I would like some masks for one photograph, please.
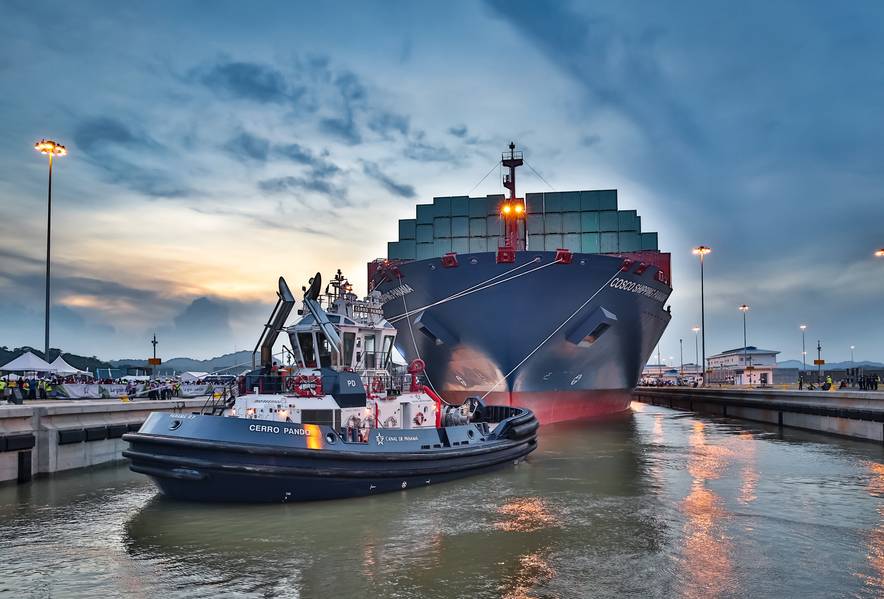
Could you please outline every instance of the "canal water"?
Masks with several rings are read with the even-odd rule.
[[[262,506],[206,506],[172,502],[157,496],[149,481],[119,465],[66,474],[24,485],[0,486],[0,596],[16,597],[418,597],[884,597],[884,450],[879,446],[633,404],[635,412],[613,422],[544,427],[539,448],[527,462],[492,475],[390,495],[322,503]]]

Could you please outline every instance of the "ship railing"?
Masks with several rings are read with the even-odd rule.
[[[218,415],[223,414],[224,410],[228,408],[236,397],[236,391],[234,385],[224,385],[220,391],[215,390],[207,396],[206,401],[198,413],[204,415]]]

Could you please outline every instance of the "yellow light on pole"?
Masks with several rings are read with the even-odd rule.
[[[517,215],[521,215],[523,213],[524,209],[523,205],[520,203],[516,203],[514,207],[514,210]]]
[[[504,215],[508,215],[512,212],[512,207],[509,203],[505,203],[502,207],[502,212]]]
[[[66,147],[52,140],[48,140],[44,138],[35,144],[35,149],[40,153],[48,156],[49,174],[48,179],[47,236],[46,271],[45,298],[45,334],[44,357],[48,362],[50,319],[50,278],[51,234],[51,207],[52,175],[53,158],[56,156],[65,156],[67,153]]]
[[[884,257],[884,248],[882,248],[875,251],[874,255],[877,257]]]
[[[712,251],[708,246],[701,245],[693,248],[692,253],[700,257],[701,285],[701,322],[700,326],[702,333],[702,360],[703,384],[705,385],[706,381],[705,377],[706,371],[705,336],[705,307],[704,284],[704,257]]]

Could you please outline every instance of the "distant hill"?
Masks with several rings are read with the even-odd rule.
[[[170,370],[179,371],[216,372],[220,370],[229,369],[238,373],[237,367],[246,368],[251,367],[252,351],[244,350],[204,360],[200,360],[184,357],[178,357],[163,361],[161,368],[163,371]],[[123,368],[127,366],[138,367],[147,367],[147,361],[143,359],[124,359],[120,360],[112,360],[111,365],[116,368]]]
[[[65,361],[72,366],[81,370],[86,370],[93,371],[97,368],[107,368],[111,366],[110,363],[101,360],[94,356],[84,356],[68,353],[63,353],[58,349],[50,347],[48,361],[50,362],[54,361],[60,353]],[[43,351],[27,346],[11,349],[5,346],[0,346],[0,365],[5,364],[23,354],[30,351],[41,358],[46,360]]]
[[[826,363],[823,368],[833,370],[838,370],[850,368],[884,368],[884,363],[868,361],[860,361],[854,362],[846,361],[840,362]],[[803,365],[801,361],[795,360],[787,360],[782,362],[778,362],[777,366],[781,368],[796,368],[801,369]],[[808,371],[817,369],[813,364],[812,359],[808,359],[807,366]]]

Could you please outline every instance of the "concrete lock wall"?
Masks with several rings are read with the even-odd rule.
[[[635,399],[650,404],[796,428],[879,442],[884,442],[884,394],[858,391],[816,392],[764,389],[668,388],[640,387],[635,390]]]
[[[152,411],[188,412],[200,409],[207,401],[203,398],[160,401],[115,402],[106,400],[86,401],[57,401],[21,406],[0,406],[0,482],[17,480],[23,483],[32,476],[91,466],[122,459],[121,453],[126,444],[120,437],[127,432],[137,430]]]

